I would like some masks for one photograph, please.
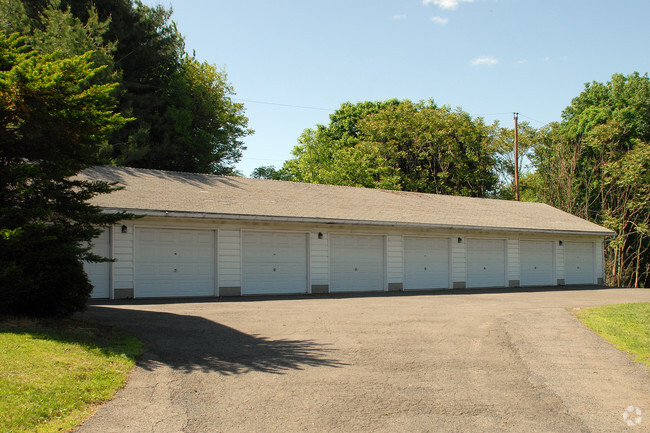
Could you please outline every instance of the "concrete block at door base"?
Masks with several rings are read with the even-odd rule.
[[[311,293],[314,294],[325,294],[329,293],[329,285],[327,284],[313,284],[311,287]]]
[[[241,287],[237,286],[228,286],[226,287],[220,287],[219,290],[219,296],[224,297],[242,296],[241,295]]]
[[[557,279],[557,285],[562,286],[566,285],[565,284],[565,279]]]
[[[133,288],[122,288],[118,289],[114,289],[114,299],[132,299],[133,297]]]
[[[462,289],[466,288],[466,282],[462,281],[458,281],[460,282],[453,282],[453,289]]]
[[[509,287],[519,287],[520,285],[520,280],[509,280]]]
[[[400,283],[388,283],[388,291],[392,292],[397,291],[403,291],[403,283],[399,282]]]

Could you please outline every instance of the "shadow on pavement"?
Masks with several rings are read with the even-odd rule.
[[[572,285],[568,286],[551,286],[507,287],[452,289],[431,289],[388,292],[384,291],[364,292],[348,292],[324,294],[261,295],[249,295],[230,297],[188,297],[176,298],[172,297],[162,298],[145,298],[112,300],[104,299],[90,299],[87,305],[151,305],[197,303],[215,303],[219,302],[230,303],[257,301],[283,301],[295,299],[332,299],[365,298],[408,297],[489,294],[535,293],[548,292],[585,291],[620,289],[624,288],[594,285]]]
[[[280,374],[288,370],[301,370],[307,367],[341,367],[347,365],[331,357],[336,350],[310,340],[292,340],[286,339],[274,340],[256,335],[250,335],[201,317],[172,314],[163,312],[90,306],[82,318],[98,321],[103,324],[123,328],[137,337],[144,343],[144,352],[137,362],[139,367],[150,371],[162,365],[186,372],[216,372],[226,375],[241,374],[254,371],[276,374]]]

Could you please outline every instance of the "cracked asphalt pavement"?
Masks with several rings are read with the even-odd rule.
[[[648,368],[633,361],[584,326],[573,316],[573,309],[613,303],[650,302],[650,289],[583,288],[570,290],[545,289],[521,291],[457,291],[369,296],[308,297],[106,302],[89,307],[84,317],[128,330],[144,341],[144,352],[124,389],[75,431],[82,433],[141,432],[412,432],[650,432],[650,374]],[[642,423],[629,428],[621,415],[631,405],[644,411]]]

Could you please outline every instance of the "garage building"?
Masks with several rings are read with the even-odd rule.
[[[107,212],[127,211],[144,217],[111,226],[92,243],[96,253],[115,259],[112,263],[87,264],[86,270],[94,287],[93,298],[126,298],[297,294],[470,288],[603,284],[603,252],[605,239],[615,234],[607,229],[544,204],[255,179],[117,167],[96,167],[82,172],[82,179],[118,182],[124,189],[92,200]]]

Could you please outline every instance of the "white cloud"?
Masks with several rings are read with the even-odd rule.
[[[515,63],[520,64],[524,64],[528,62],[528,59],[522,59],[520,60],[519,60]]]
[[[437,24],[444,25],[448,23],[448,18],[445,18],[437,16],[433,16],[432,18],[431,16],[431,21],[432,21]]]
[[[493,57],[489,56],[480,56],[478,57],[472,61],[472,65],[476,66],[481,65],[485,65],[492,66],[498,63],[498,60]]]
[[[407,17],[407,15],[405,14],[397,14],[392,16],[394,20],[399,20],[406,19]]]
[[[423,0],[423,5],[429,5],[431,4],[437,6],[442,9],[453,10],[457,9],[460,3],[470,3],[475,0]]]

